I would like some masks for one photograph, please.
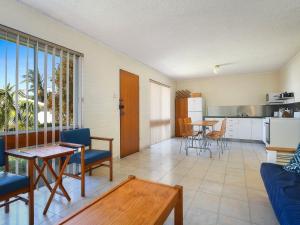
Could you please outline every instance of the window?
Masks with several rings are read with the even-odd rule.
[[[150,89],[151,107],[150,123],[151,133],[151,144],[154,144],[162,141],[171,137],[171,132],[170,109],[171,108],[170,101],[170,88],[167,86],[154,81],[150,80]]]
[[[57,130],[76,128],[81,126],[80,77],[82,54],[63,47],[1,25],[0,26],[0,135],[9,135],[13,134],[15,137],[16,148],[22,142],[18,139],[26,137],[26,143],[29,143],[29,134],[36,133],[35,144],[42,142],[46,143],[50,140],[55,141],[55,135]],[[10,167],[14,172],[22,174],[25,172],[25,164],[21,159],[19,164],[14,158],[10,157]],[[38,133],[44,132],[43,140]]]

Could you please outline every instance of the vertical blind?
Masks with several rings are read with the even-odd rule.
[[[29,141],[29,134],[35,134],[35,140],[36,144],[40,143],[38,134],[44,131],[43,139],[46,145],[50,134],[51,136],[50,140],[55,141],[55,135],[56,131],[64,129],[73,129],[81,126],[81,88],[82,54],[66,48],[7,27],[0,25],[0,135],[15,135],[15,147],[18,148],[20,134],[26,134],[26,140],[27,146]],[[18,173],[19,166],[16,160],[16,173]]]
[[[170,101],[171,96],[170,95],[170,88],[167,86],[154,81],[150,80],[150,95],[151,101],[150,99],[151,109],[150,121],[151,137],[151,144],[154,144],[162,141],[171,137],[171,133],[170,108],[171,108]]]
[[[18,139],[18,133],[44,131],[46,136],[48,130],[67,129],[79,127],[81,123],[80,112],[80,91],[79,89],[82,54],[69,50],[65,48],[2,26],[0,26],[0,130],[0,134],[15,134]]]

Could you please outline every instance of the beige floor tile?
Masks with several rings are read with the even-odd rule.
[[[267,207],[259,204],[251,204],[250,202],[250,209],[251,221],[256,224],[259,225],[279,225],[279,224],[274,213],[272,208],[271,207]]]
[[[193,211],[197,209],[203,209],[215,212],[217,213],[219,208],[220,201],[220,197],[216,195],[211,194],[202,192],[198,192],[195,196],[195,197],[190,206]]]
[[[200,210],[188,212],[185,219],[186,219],[186,223],[184,224],[193,225],[216,225],[218,216],[217,213],[201,209]]]
[[[247,193],[247,189],[246,191],[245,187],[240,187],[238,186],[225,184],[223,188],[222,196],[227,197],[239,200],[246,201],[248,200]]]
[[[266,191],[257,190],[253,189],[248,189],[248,199],[249,203],[255,204],[259,204],[268,207],[270,207],[270,202],[267,194]]]
[[[189,189],[194,190],[198,190],[198,189],[200,186],[202,182],[202,179],[198,178],[196,178],[184,177],[178,184],[183,186]]]
[[[232,217],[243,220],[248,221],[250,221],[249,208],[249,206],[247,202],[229,198],[225,197],[223,197],[221,198],[220,209],[220,214],[226,215]]]
[[[219,215],[218,221],[217,225],[251,225],[251,223],[249,222],[238,219],[231,217],[223,215]]]
[[[225,174],[216,173],[212,172],[207,172],[207,173],[204,178],[204,180],[216,182],[220,183],[224,183],[225,178]]]
[[[225,184],[230,185],[234,185],[238,186],[245,187],[246,185],[245,177],[243,176],[238,176],[226,175],[225,178]]]
[[[203,192],[212,194],[220,196],[222,193],[223,188],[223,184],[215,182],[209,181],[204,180],[202,184],[200,186],[199,190]]]

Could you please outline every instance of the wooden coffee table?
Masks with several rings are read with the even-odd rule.
[[[64,219],[58,224],[73,224],[71,225],[80,224],[107,225],[108,224],[124,225],[163,224],[173,209],[174,209],[174,224],[179,225],[183,225],[183,191],[182,186],[171,186],[138,179],[133,176],[129,176],[127,180],[120,184],[74,214]]]

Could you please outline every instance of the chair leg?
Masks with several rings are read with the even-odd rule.
[[[92,176],[92,167],[89,171],[89,176]]]
[[[81,164],[81,196],[84,197],[85,197],[85,165],[83,164]]]
[[[109,165],[110,173],[110,181],[113,181],[113,160],[111,157]]]
[[[9,213],[9,204],[6,204],[5,207],[5,213]],[[9,199],[5,200],[5,203],[8,203],[9,201]]]
[[[181,154],[182,146],[182,145],[184,138],[181,137],[180,146],[180,152]]]
[[[28,204],[29,210],[29,224],[32,225],[34,224],[34,190],[30,190],[32,191],[29,191],[28,196],[28,200],[29,200]]]

